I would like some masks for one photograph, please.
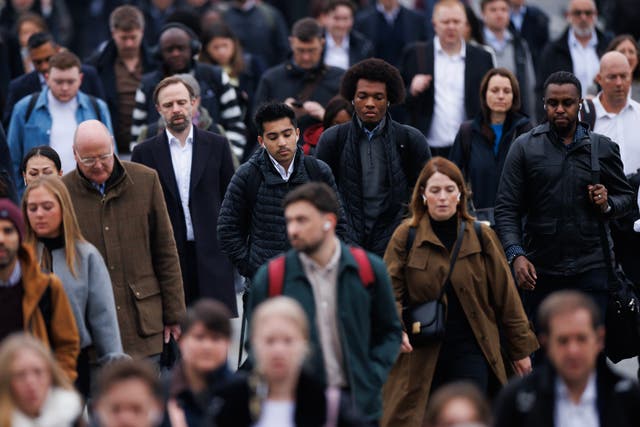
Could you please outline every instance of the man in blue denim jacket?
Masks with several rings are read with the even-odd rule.
[[[20,165],[24,154],[34,147],[41,145],[49,145],[57,151],[61,158],[63,173],[75,169],[75,160],[73,154],[73,136],[78,124],[86,120],[95,119],[102,121],[112,134],[111,118],[105,102],[79,91],[82,80],[81,63],[77,56],[69,52],[62,52],[53,56],[50,61],[50,69],[46,76],[47,88],[41,92],[27,96],[17,103],[12,114],[9,127],[8,140],[13,166],[14,178],[20,195],[25,187],[21,176]]]

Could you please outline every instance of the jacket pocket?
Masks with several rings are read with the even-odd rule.
[[[163,332],[162,301],[161,292],[158,281],[153,277],[147,277],[136,282],[128,284],[132,294],[136,315],[137,330],[140,336],[149,336]]]

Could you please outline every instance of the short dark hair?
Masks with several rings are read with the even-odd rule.
[[[287,104],[276,102],[271,102],[261,105],[258,109],[254,117],[255,125],[258,131],[258,135],[262,135],[264,131],[264,123],[276,121],[283,118],[289,118],[294,128],[298,127],[295,113]]]
[[[95,386],[93,395],[96,401],[102,397],[115,385],[125,381],[134,379],[142,381],[157,400],[161,399],[163,395],[162,388],[159,379],[157,370],[150,362],[145,360],[119,359],[104,366],[99,373]]]
[[[32,148],[25,154],[21,162],[20,168],[23,174],[26,172],[27,163],[32,157],[41,156],[45,157],[52,161],[57,169],[58,173],[61,169],[61,160],[58,154],[54,149],[49,146],[45,145],[41,145]]]
[[[337,7],[342,6],[346,7],[350,9],[351,9],[353,15],[355,15],[356,11],[356,7],[354,3],[350,0],[331,0],[327,1],[325,6],[323,9],[323,13],[328,13],[336,9]]]
[[[573,73],[565,71],[558,71],[553,73],[545,80],[543,88],[543,95],[546,99],[546,94],[548,86],[552,84],[561,85],[570,84],[575,86],[578,92],[578,95],[581,99],[582,95],[582,88],[581,84],[579,80]]]
[[[481,10],[482,11],[484,11],[485,6],[490,3],[497,2],[495,1],[500,1],[504,2],[508,5],[510,6],[510,4],[509,0],[481,0],[480,4]]]
[[[353,105],[349,101],[342,97],[343,96],[338,95],[329,100],[325,107],[325,114],[323,120],[323,128],[327,129],[332,126],[332,122],[339,113],[344,110],[351,116],[353,115],[354,111]]]
[[[144,29],[145,24],[145,20],[143,15],[139,8],[131,5],[123,5],[114,9],[110,16],[109,20],[110,30],[112,31],[117,30],[126,31],[130,31],[138,29]]]
[[[555,292],[543,300],[538,310],[538,323],[541,334],[549,335],[549,326],[552,319],[558,315],[575,312],[579,310],[585,310],[590,313],[592,326],[595,331],[600,326],[602,321],[599,309],[593,300],[587,295],[578,291],[567,290]]]
[[[31,35],[27,42],[27,46],[29,50],[35,49],[47,43],[50,43],[55,46],[56,44],[51,34],[47,32],[39,32]]]
[[[185,334],[196,324],[201,322],[208,331],[221,335],[228,339],[231,337],[231,327],[230,323],[231,313],[227,307],[221,302],[211,299],[201,299],[194,305],[187,309],[186,313],[180,323],[182,334]]]
[[[292,28],[291,36],[296,38],[303,42],[310,42],[314,39],[324,37],[324,30],[314,18],[303,18],[295,22]]]
[[[341,84],[340,93],[346,100],[353,100],[355,95],[358,82],[361,79],[385,83],[388,101],[392,104],[399,104],[403,102],[405,95],[405,90],[403,81],[397,68],[381,59],[375,58],[370,58],[359,62],[350,67],[343,76]]]
[[[178,76],[175,75],[162,79],[156,86],[153,92],[153,96],[154,104],[157,105],[158,103],[158,96],[160,91],[168,86],[175,84],[180,84],[184,85],[187,89],[189,93],[190,98],[193,99],[196,97],[195,92],[192,86],[188,84],[185,80]]]
[[[69,51],[62,51],[52,56],[49,62],[50,69],[56,68],[60,70],[67,70],[76,67],[81,73],[81,61],[76,55]]]
[[[310,182],[297,187],[285,196],[282,203],[283,208],[286,209],[290,204],[301,201],[305,201],[311,204],[318,210],[323,213],[332,213],[339,217],[339,213],[340,205],[336,193],[330,186],[323,182]]]
[[[513,98],[512,99],[512,105],[508,113],[513,113],[519,111],[521,107],[521,97],[519,84],[514,74],[506,68],[499,67],[490,69],[484,76],[481,82],[480,89],[480,98],[481,110],[484,120],[488,123],[490,123],[490,114],[491,112],[486,100],[486,96],[491,78],[497,75],[506,78],[510,81]]]

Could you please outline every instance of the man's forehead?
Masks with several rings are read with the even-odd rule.
[[[166,45],[171,43],[174,44],[180,43],[180,44],[184,43],[188,43],[190,38],[187,32],[182,29],[178,28],[171,28],[163,33],[159,39],[159,43],[161,46]]]
[[[568,83],[560,84],[552,83],[548,85],[546,92],[546,98],[572,98],[579,97],[580,95],[577,88],[574,84]]]

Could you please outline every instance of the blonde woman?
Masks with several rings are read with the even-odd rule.
[[[46,426],[67,427],[77,425],[82,412],[83,405],[80,398],[73,389],[66,376],[56,363],[50,351],[38,340],[26,334],[19,333],[6,338],[0,347],[0,427],[17,427]]]
[[[23,199],[22,208],[26,229],[26,243],[35,247],[42,271],[56,274],[61,280],[73,311],[80,336],[81,351],[78,360],[78,379],[75,385],[84,396],[88,396],[89,386],[89,359],[88,350],[91,345],[95,348],[99,364],[123,355],[114,299],[109,273],[98,250],[84,239],[80,231],[68,191],[60,179],[54,176],[43,176],[31,182],[26,188]]]

